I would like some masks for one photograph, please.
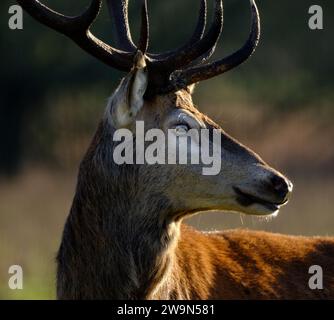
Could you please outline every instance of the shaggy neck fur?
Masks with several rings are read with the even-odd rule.
[[[170,272],[176,262],[174,249],[177,241],[180,227],[176,224],[168,221],[164,217],[168,217],[173,210],[167,199],[146,189],[151,183],[139,181],[138,167],[134,165],[115,166],[110,159],[112,159],[111,133],[105,128],[108,126],[101,124],[92,144],[85,158],[81,164],[77,188],[71,211],[66,224],[61,245],[58,256],[58,299],[133,299],[168,298],[172,288],[168,289],[171,283]],[[163,291],[165,296],[160,296]]]

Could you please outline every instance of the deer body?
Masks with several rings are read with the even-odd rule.
[[[228,231],[210,234],[197,231],[185,225],[177,226],[172,236],[167,230],[160,230],[161,235],[143,234],[141,229],[136,235],[131,232],[119,235],[115,227],[112,235],[108,233],[104,235],[106,243],[101,243],[102,230],[94,230],[98,236],[89,227],[83,239],[79,239],[77,244],[70,234],[72,226],[66,225],[65,238],[58,257],[58,298],[63,299],[333,299],[334,275],[334,239],[300,237],[241,230]],[[324,290],[311,290],[308,285],[311,276],[308,272],[310,266],[317,264],[324,267]],[[134,239],[129,243],[129,233]],[[120,243],[122,238],[126,243]],[[80,226],[81,232],[85,230]]]
[[[71,38],[83,49],[110,66],[128,72],[110,99],[95,136],[80,166],[76,192],[58,253],[57,292],[58,299],[247,299],[290,298],[334,298],[334,240],[330,238],[305,238],[246,231],[230,231],[209,234],[196,231],[182,224],[184,219],[201,211],[221,210],[261,216],[275,215],[287,202],[294,186],[286,177],[263,161],[258,155],[231,137],[218,125],[196,108],[192,100],[193,84],[221,74],[237,66],[250,57],[257,45],[260,33],[259,14],[254,0],[250,0],[252,19],[250,35],[243,47],[226,58],[210,63],[206,63],[212,54],[222,29],[222,0],[215,0],[214,22],[208,32],[204,35],[206,20],[206,0],[201,0],[199,21],[193,36],[187,44],[177,50],[162,54],[147,53],[149,25],[146,0],[143,0],[141,36],[138,47],[133,44],[128,24],[127,0],[106,0],[114,20],[119,49],[113,48],[94,37],[89,30],[101,7],[102,0],[92,0],[90,7],[81,16],[71,17],[60,15],[35,0],[16,0],[36,19]],[[170,130],[180,150],[191,157],[198,149],[201,156],[205,153],[203,147],[211,150],[219,146],[217,156],[222,166],[216,175],[204,175],[202,171],[205,161],[187,164],[176,163],[171,165],[158,162],[118,163],[113,156],[123,143],[114,137],[121,131],[135,136],[138,121],[145,122],[145,130],[158,129],[166,135]],[[324,290],[311,290],[308,285],[309,269],[313,264],[324,267]],[[180,140],[191,132],[209,132],[207,138],[195,139],[195,146],[182,145]],[[129,150],[137,157],[132,146]]]

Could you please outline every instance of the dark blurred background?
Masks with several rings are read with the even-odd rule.
[[[74,193],[77,169],[105,107],[107,99],[123,75],[107,67],[84,52],[68,39],[41,25],[24,14],[24,30],[9,30],[8,25],[8,8],[16,2],[5,0],[0,3],[0,48],[1,52],[0,139],[0,298],[54,298],[55,268],[54,260],[64,223]],[[262,20],[262,37],[257,51],[248,62],[233,71],[198,86],[194,98],[196,104],[232,135],[261,154],[265,160],[288,175],[296,185],[293,198],[276,219],[269,221],[241,215],[216,213],[200,214],[188,222],[202,230],[224,229],[240,227],[301,235],[334,235],[334,146],[334,105],[334,44],[333,40],[334,22],[334,2],[321,0],[269,1],[257,0]],[[149,0],[151,30],[150,52],[160,52],[179,46],[189,38],[196,23],[199,0]],[[229,54],[240,47],[247,37],[249,29],[249,0],[225,0],[224,5],[224,31],[214,58]],[[74,15],[81,12],[90,0],[43,0],[45,4],[60,12]],[[95,35],[113,44],[110,19],[105,6],[93,27]],[[13,264],[21,264],[25,273],[24,291],[8,290],[8,267]],[[324,13],[324,30],[309,30],[309,7],[314,4],[321,5]],[[130,22],[134,39],[138,38],[140,1],[130,0]],[[209,0],[210,16],[213,2]]]

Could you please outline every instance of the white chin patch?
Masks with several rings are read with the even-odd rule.
[[[249,215],[260,216],[266,216],[274,218],[278,215],[280,209],[279,207],[273,208],[269,208],[260,204],[253,204],[248,207],[243,208],[242,213]]]
[[[277,210],[270,215],[273,217],[277,217],[277,216],[279,213],[279,209]]]

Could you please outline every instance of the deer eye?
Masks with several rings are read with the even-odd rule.
[[[175,131],[176,135],[181,136],[187,134],[187,133],[190,129],[188,125],[186,124],[180,124],[182,125],[178,125],[175,127]]]

